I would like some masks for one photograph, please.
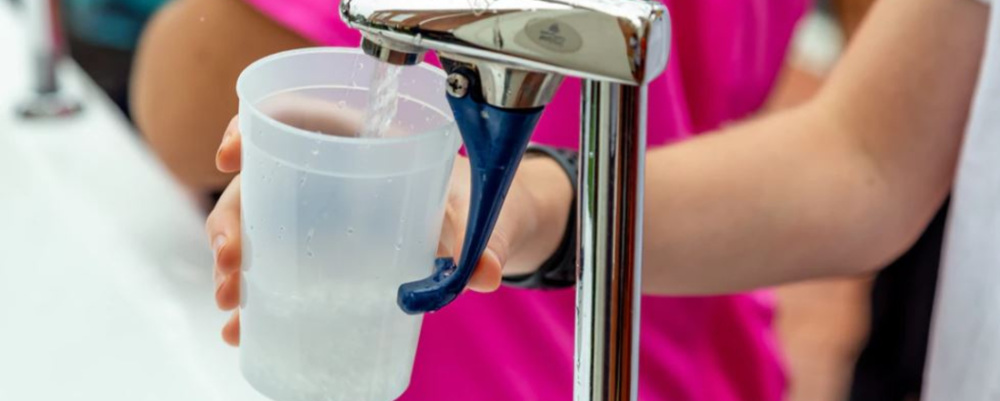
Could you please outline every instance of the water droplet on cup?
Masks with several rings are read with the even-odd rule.
[[[304,177],[300,178],[300,188],[305,186],[307,181],[307,177]]]
[[[320,153],[318,149],[313,149],[311,152],[312,155],[315,156],[316,156]]]
[[[313,228],[309,229],[306,236],[306,240],[307,242],[311,242],[313,238],[315,231],[315,229],[311,229]]]
[[[354,228],[352,227],[348,227],[347,230],[347,235],[349,236],[353,235],[354,231]]]
[[[279,230],[282,231],[286,230],[284,229],[286,228],[282,225],[283,226],[279,226]]]
[[[489,119],[489,114],[486,110],[482,110],[484,111],[481,111],[480,115],[482,119],[487,120]]]
[[[393,179],[391,178],[389,178],[385,181],[388,183],[392,183],[393,181]]]
[[[306,255],[309,257],[313,257],[314,255],[313,251],[311,249],[307,248],[306,251]]]
[[[402,250],[403,244],[403,240],[402,238],[398,238],[395,244],[395,249],[398,251]]]
[[[342,100],[341,100],[337,102],[337,106],[342,109],[346,108],[346,101]]]

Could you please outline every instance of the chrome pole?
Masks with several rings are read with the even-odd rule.
[[[575,401],[634,401],[637,397],[638,358],[640,311],[643,192],[646,132],[646,88],[586,80],[582,96],[581,157],[578,200],[578,252],[574,396]]]
[[[55,93],[58,89],[56,78],[56,66],[65,49],[65,41],[61,34],[61,28],[58,3],[54,0],[27,0],[24,7],[27,15],[29,47],[31,51],[33,76],[32,90],[40,94]]]
[[[25,0],[24,4],[29,50],[32,63],[30,67],[31,79],[31,96],[19,106],[19,114],[25,118],[56,118],[74,115],[82,109],[79,102],[61,93],[57,73],[58,66],[65,54],[65,39],[63,34],[58,0]]]

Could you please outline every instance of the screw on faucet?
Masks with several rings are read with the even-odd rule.
[[[447,79],[447,93],[451,96],[457,98],[462,98],[467,95],[469,87],[469,80],[465,75],[456,72],[449,75]]]

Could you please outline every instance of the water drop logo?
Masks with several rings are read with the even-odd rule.
[[[582,36],[573,28],[569,24],[555,20],[551,18],[542,18],[531,21],[526,25],[525,29],[528,39],[535,44],[545,49],[559,53],[571,53],[579,50],[582,46]]]

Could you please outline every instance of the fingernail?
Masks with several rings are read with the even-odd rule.
[[[224,247],[228,239],[223,235],[220,234],[214,237],[211,244],[213,251],[214,261],[217,265],[219,258],[220,252]]]

